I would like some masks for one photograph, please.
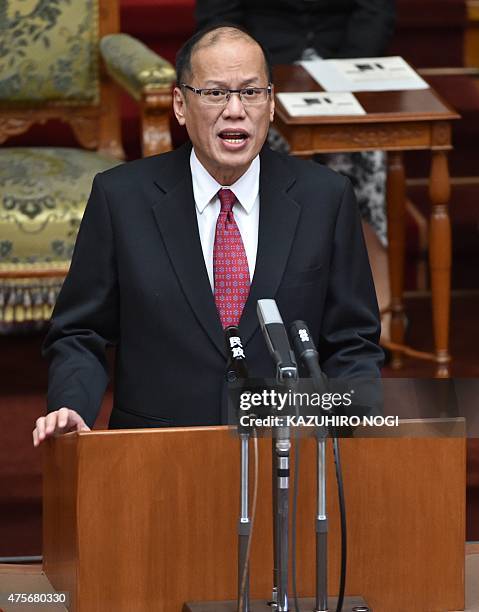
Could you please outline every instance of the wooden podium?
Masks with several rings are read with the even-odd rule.
[[[126,430],[70,434],[46,442],[44,454],[44,570],[56,590],[70,591],[71,612],[181,612],[184,602],[235,599],[236,595],[236,532],[239,498],[239,441],[226,427]],[[362,595],[375,612],[444,612],[464,609],[465,508],[465,441],[463,437],[433,437],[343,439],[341,443],[348,523],[348,563],[347,594]],[[303,439],[301,447],[300,481],[298,515],[298,596],[314,596],[315,519],[315,440]],[[272,571],[271,490],[271,439],[260,439],[260,470],[259,501],[253,537],[251,572],[251,597],[268,599],[271,595]],[[337,596],[339,573],[339,519],[331,447],[328,451],[329,593]]]

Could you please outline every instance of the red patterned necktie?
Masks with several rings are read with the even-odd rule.
[[[233,206],[236,201],[236,197],[230,189],[221,189],[218,193],[221,205],[221,209],[217,220],[213,256],[215,301],[223,328],[233,325],[237,327],[249,293],[250,284],[248,263],[241,235],[235,220],[233,212]]]

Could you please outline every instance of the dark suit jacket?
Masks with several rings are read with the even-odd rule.
[[[196,15],[199,29],[220,21],[228,21],[242,25],[268,50],[274,63],[291,63],[301,58],[303,51],[308,47],[314,48],[319,55],[324,58],[365,57],[383,55],[393,32],[394,22],[394,0],[196,0]]]
[[[58,299],[43,350],[51,361],[49,381],[48,410],[66,406],[78,411],[90,426],[95,420],[108,379],[105,348],[109,344],[116,345],[114,405],[110,427],[155,427],[166,425],[220,424],[226,371],[225,341],[203,258],[196,217],[189,160],[190,145],[173,152],[128,163],[97,175],[79,232],[69,274]],[[287,326],[296,319],[305,319],[319,348],[323,368],[329,376],[378,377],[383,352],[377,345],[380,329],[375,295],[354,195],[349,180],[317,164],[274,153],[265,147],[261,153],[259,237],[256,267],[249,297],[239,325],[251,376],[274,377],[274,371],[256,317],[256,302],[262,298],[275,298]]]

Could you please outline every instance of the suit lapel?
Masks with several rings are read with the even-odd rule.
[[[265,298],[274,298],[279,286],[287,263],[300,213],[300,205],[286,193],[296,180],[290,166],[285,159],[264,147],[261,154],[260,185],[260,206],[258,246],[255,270],[249,296],[242,315],[239,327],[244,346],[248,342],[259,325],[256,310],[258,300]]]
[[[159,200],[153,207],[153,212],[170,259],[185,295],[200,324],[222,355],[226,357],[224,334],[217,311],[205,264],[199,236],[189,164],[190,147],[183,147],[171,155],[171,168],[166,168],[156,182],[162,193]]]

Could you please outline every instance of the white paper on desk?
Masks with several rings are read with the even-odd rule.
[[[354,95],[348,92],[297,92],[291,93],[280,93],[276,96],[283,105],[290,116],[316,116],[349,115],[365,115],[366,112]]]
[[[303,67],[326,91],[380,91],[418,89],[427,89],[428,85],[409,65],[402,57],[393,56],[391,57],[381,57],[334,60],[317,60],[300,62]]]

